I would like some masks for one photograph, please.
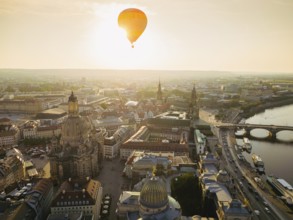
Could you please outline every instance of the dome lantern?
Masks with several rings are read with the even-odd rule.
[[[74,95],[73,90],[70,96],[69,95],[68,104],[68,112],[69,116],[78,116],[79,112],[78,102],[77,97]]]

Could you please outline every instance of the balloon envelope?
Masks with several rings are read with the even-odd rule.
[[[132,45],[141,35],[144,31],[146,27],[147,23],[147,18],[144,12],[138,9],[134,8],[124,9],[119,15],[118,18],[118,25],[126,31],[128,40],[130,41]]]

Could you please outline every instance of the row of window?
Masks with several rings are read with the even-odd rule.
[[[54,214],[64,214],[64,212],[65,211],[68,212],[68,210],[60,211],[54,211]],[[91,211],[84,211],[83,209],[83,213],[86,215],[91,215],[94,213]],[[71,213],[77,213],[81,212],[77,210],[75,211],[71,211]]]
[[[78,211],[82,210],[85,211],[87,210],[88,212],[92,212],[92,207],[90,206],[82,206],[80,207],[67,207],[57,208],[53,208],[53,210],[58,212],[59,211],[63,211],[67,210]]]
[[[66,205],[64,206],[71,205],[83,205],[87,204],[88,206],[89,202],[88,200],[86,201],[75,201],[69,202],[71,201],[65,202],[57,202],[57,206],[61,206]]]

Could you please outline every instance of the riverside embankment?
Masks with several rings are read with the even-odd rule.
[[[263,112],[267,109],[275,108],[276,107],[280,107],[288,105],[293,104],[293,97],[283,100],[278,101],[274,101],[258,104],[260,105],[254,106],[253,106],[244,110],[241,114],[240,113],[238,118],[239,122],[241,120],[244,118],[248,118],[253,116],[256,114]]]

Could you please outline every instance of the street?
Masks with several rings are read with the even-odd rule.
[[[98,180],[102,183],[103,191],[103,195],[108,194],[112,195],[112,200],[110,210],[110,214],[108,219],[111,220],[116,219],[116,215],[115,213],[120,194],[123,190],[128,191],[126,190],[130,190],[130,181],[126,177],[122,177],[123,170],[125,165],[121,162],[119,158],[116,158],[112,160],[104,160],[102,164],[103,167],[97,179]]]
[[[249,205],[252,210],[256,210],[260,211],[258,216],[254,211],[254,215],[253,219],[265,219],[263,220],[272,219],[272,220],[279,219],[292,219],[292,213],[288,212],[288,208],[284,206],[285,205],[280,206],[280,201],[278,206],[275,205],[276,201],[272,201],[274,195],[266,188],[262,189],[254,182],[253,177],[258,176],[251,167],[251,166],[244,161],[239,160],[236,156],[237,152],[234,146],[236,142],[233,131],[227,131],[219,130],[219,139],[221,143],[223,148],[223,152],[222,161],[224,160],[223,167],[229,171],[237,184],[238,184],[237,190],[239,195],[249,200]]]

